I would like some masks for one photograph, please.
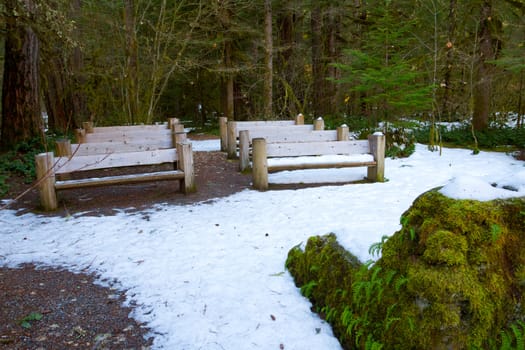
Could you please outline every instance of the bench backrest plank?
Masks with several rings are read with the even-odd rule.
[[[177,151],[174,147],[169,149],[162,149],[150,151],[115,153],[79,156],[67,157],[59,157],[55,158],[55,174],[101,169],[128,166],[151,165],[174,162],[178,160]]]
[[[133,132],[150,131],[169,130],[167,122],[163,124],[151,125],[136,125],[116,126],[92,127],[93,133],[116,132]]]
[[[143,142],[149,140],[170,139],[173,132],[167,129],[163,129],[158,131],[148,131],[126,132],[112,132],[94,133],[90,133],[86,134],[83,138],[82,143],[91,142],[115,142],[113,141],[122,142]]]
[[[313,131],[314,129],[312,124],[296,125],[290,124],[292,125],[286,125],[278,126],[274,125],[252,126],[236,126],[236,136],[238,137],[240,131],[247,130],[251,132],[272,133],[283,131],[284,132],[298,132]],[[238,122],[233,122],[236,123]]]
[[[113,153],[128,152],[149,151],[159,149],[172,148],[173,146],[171,139],[167,140],[157,140],[146,143],[140,142],[141,143],[119,142],[110,142],[71,144],[71,153],[75,155],[85,155],[102,154]]]
[[[309,156],[325,155],[344,154],[357,154],[370,153],[370,148],[368,140],[355,140],[351,141],[328,141],[324,142],[286,143],[267,143],[267,157],[286,157]]]
[[[273,133],[267,133],[264,131],[256,130],[249,132],[250,143],[254,138],[265,138],[268,143],[275,143],[298,142],[313,142],[334,141],[338,140],[337,130],[304,131],[290,132],[286,130],[279,130]]]
[[[266,127],[281,126],[285,126],[296,125],[296,122],[293,120],[275,120],[271,121],[238,121],[228,122],[231,123],[235,123],[236,127],[241,129],[245,127],[249,128],[252,127]]]

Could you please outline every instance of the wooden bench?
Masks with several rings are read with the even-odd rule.
[[[367,179],[374,182],[384,182],[384,167],[385,137],[381,132],[369,136],[367,140],[317,142],[267,143],[264,138],[257,138],[253,140],[253,184],[256,189],[265,190],[269,189],[268,173],[286,170],[319,169],[368,166]],[[319,156],[334,156],[339,155],[336,159],[327,159]]]
[[[53,152],[43,153],[36,156],[36,172],[41,204],[45,210],[55,210],[57,206],[57,200],[56,191],[73,188],[77,188],[134,183],[165,180],[179,180],[181,192],[187,193],[195,191],[195,179],[192,146],[190,142],[178,143],[176,148],[140,149],[140,145],[134,144],[123,145],[119,143],[112,142],[119,147],[114,151],[104,148],[100,148],[100,144],[81,144],[76,147],[70,146],[68,155],[55,157]],[[63,175],[93,170],[166,164],[171,163],[174,167],[169,170],[110,176],[97,178],[69,179],[57,180],[57,175]],[[82,149],[86,145],[93,148]],[[67,150],[67,141],[63,147]],[[128,147],[124,151],[121,147]]]
[[[343,125],[334,130],[312,130],[296,132],[286,132],[286,130],[273,129],[269,130],[267,129],[243,130],[239,132],[239,168],[241,172],[247,170],[250,166],[250,156],[252,148],[251,147],[254,138],[264,138],[268,144],[273,143],[321,142],[334,141],[349,141],[349,129],[347,125]]]
[[[253,126],[281,126],[300,125],[304,125],[304,117],[302,114],[298,114],[294,120],[282,120],[260,121],[248,121],[236,122],[236,125]],[[233,132],[233,130],[229,131],[228,124],[235,121],[228,121],[227,117],[220,117],[219,119],[220,139],[221,151],[226,152],[228,151],[228,138],[229,132]],[[237,135],[235,138],[239,137]]]
[[[227,123],[227,152],[228,158],[233,159],[237,158],[238,139],[240,136],[240,132],[246,130],[254,132],[255,131],[259,131],[265,133],[270,133],[275,134],[279,133],[283,135],[297,132],[301,132],[317,130],[324,130],[324,122],[322,118],[319,118],[314,121],[314,124],[285,124],[281,122],[290,122],[288,121],[253,121],[245,122],[231,121]],[[302,116],[297,118],[299,122],[304,119]]]

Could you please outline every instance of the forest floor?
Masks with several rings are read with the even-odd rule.
[[[0,314],[0,349],[149,349],[153,340],[145,338],[149,331],[145,326],[128,317],[133,308],[121,306],[125,299],[124,291],[96,285],[97,276],[84,273],[77,274],[58,268],[47,268],[29,264],[15,269],[0,266],[0,303],[2,307]],[[238,162],[227,160],[225,154],[220,152],[194,152],[197,192],[186,195],[180,193],[177,182],[169,181],[119,186],[62,191],[59,195],[60,207],[56,212],[50,213],[39,212],[38,192],[20,179],[11,179],[10,191],[4,198],[13,198],[26,191],[26,194],[10,205],[8,209],[17,209],[21,213],[32,212],[44,215],[66,216],[76,214],[103,216],[112,215],[119,211],[138,211],[159,203],[178,204],[189,204],[209,201],[232,194],[250,187],[251,176],[241,174],[238,170]]]

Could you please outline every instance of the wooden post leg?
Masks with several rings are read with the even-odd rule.
[[[295,124],[298,125],[304,125],[304,115],[301,113],[300,113],[296,116],[295,120]]]
[[[83,129],[84,129],[86,133],[93,133],[94,131],[93,126],[93,122],[89,121],[88,122],[84,122],[82,123]]]
[[[367,177],[370,181],[379,182],[384,182],[385,154],[385,147],[386,139],[385,135],[380,132],[377,132],[372,135],[369,135],[368,137],[370,148],[370,150],[373,155],[376,162],[376,166],[372,167],[368,167]]]
[[[243,130],[239,132],[239,167],[241,172],[244,171],[250,167],[249,151],[250,141],[249,131],[247,130]]]
[[[182,192],[186,194],[196,191],[195,176],[194,166],[193,159],[192,144],[188,142],[184,142],[186,143],[177,144],[178,163],[178,168],[184,172],[184,179],[181,184],[181,188]]]
[[[340,141],[348,141],[349,139],[349,129],[347,125],[345,124],[344,124],[337,128],[337,140]]]
[[[75,134],[77,141],[77,143],[85,143],[86,141],[86,134],[85,129],[82,129],[78,128],[80,129],[75,129]]]
[[[171,128],[172,134],[172,141],[173,147],[177,147],[178,144],[186,142],[187,138],[186,132],[184,131],[184,127],[182,124],[176,123],[177,124],[172,124]]]
[[[227,135],[228,134],[227,138],[228,144],[227,154],[229,159],[236,159],[237,157],[237,127],[236,122],[232,121],[229,121],[227,125],[228,131]]]
[[[320,130],[324,130],[325,127],[323,118],[320,117],[315,120],[314,121],[314,130],[318,131]]]
[[[228,137],[227,124],[227,118],[225,117],[220,117],[219,120],[220,140],[220,147],[221,151],[226,152],[227,150],[228,141],[227,135]]]
[[[253,146],[253,167],[252,171],[253,179],[253,183],[254,187],[258,190],[263,191],[267,190],[269,186],[268,181],[268,172],[267,157],[266,140],[263,138],[256,138],[252,140]]]
[[[36,173],[41,205],[45,211],[57,210],[57,200],[55,188],[55,176],[53,168],[54,164],[54,156],[52,152],[42,153],[35,156]]]
[[[168,123],[167,125],[168,129],[173,130],[174,125],[181,123],[179,122],[181,121],[177,118],[168,118]]]
[[[71,147],[71,143],[69,139],[57,139],[55,143],[56,143],[56,152],[58,157],[63,157],[61,156],[67,157],[71,157],[72,153]]]

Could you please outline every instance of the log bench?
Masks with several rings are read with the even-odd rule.
[[[75,188],[126,184],[165,180],[179,180],[182,193],[195,192],[195,179],[192,148],[191,143],[178,143],[176,148],[169,148],[149,150],[102,153],[97,153],[81,155],[74,153],[68,156],[55,156],[53,152],[42,153],[35,156],[37,181],[42,207],[46,210],[55,210],[57,206],[57,198],[56,191]],[[166,163],[173,163],[173,169],[169,170],[90,178],[57,180],[57,175],[79,173],[90,170],[94,170],[153,165],[160,165]]]
[[[253,138],[253,186],[257,189],[263,191],[269,189],[268,173],[287,170],[320,169],[351,167],[367,167],[367,180],[374,182],[384,182],[384,176],[385,136],[381,133],[376,133],[369,135],[368,140],[311,142],[269,143],[263,138]]]
[[[260,138],[264,138],[267,144],[272,143],[322,142],[333,141],[349,141],[349,129],[347,125],[343,125],[334,130],[311,130],[291,132],[286,132],[286,129],[265,129],[243,130],[239,132],[239,168],[241,172],[250,168],[250,156],[252,153],[252,145],[253,139]]]
[[[238,141],[240,136],[240,132],[245,130],[253,132],[257,131],[266,134],[275,134],[279,133],[284,135],[287,134],[299,132],[298,133],[316,130],[324,130],[324,120],[321,118],[316,119],[313,124],[303,124],[304,118],[300,114],[296,119],[295,124],[291,124],[287,121],[229,121],[227,124],[227,149],[226,151],[229,159],[233,159],[237,158]]]

